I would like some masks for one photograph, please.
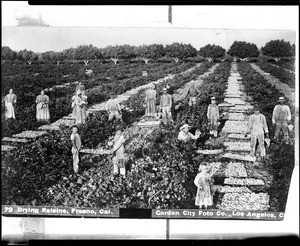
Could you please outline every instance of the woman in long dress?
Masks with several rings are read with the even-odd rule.
[[[81,95],[82,93],[79,89],[76,93],[76,95],[72,97],[72,103],[73,111],[75,114],[75,120],[76,124],[78,124],[85,123],[86,119],[86,111],[84,107],[87,105],[87,101],[85,99],[84,101],[85,97],[84,95],[84,99]]]
[[[15,105],[17,100],[17,96],[13,93],[13,89],[10,89],[8,94],[5,96],[5,106],[6,110],[5,115],[7,119],[11,118],[15,119],[15,114],[14,105]]]
[[[215,137],[217,137],[218,132],[217,131],[218,127],[219,113],[219,109],[217,104],[216,103],[215,97],[212,97],[211,100],[211,105],[210,103],[207,109],[207,118],[208,118],[210,134],[211,134]]]
[[[157,116],[155,104],[156,100],[156,94],[155,85],[153,84],[152,83],[147,91],[146,89],[145,96],[145,102],[146,106],[145,115],[146,116],[156,117]]]
[[[36,101],[37,105],[36,106],[36,117],[38,121],[44,121],[49,122],[50,120],[50,116],[49,107],[48,102],[49,104],[49,98],[48,96],[44,94],[44,90],[42,90],[40,95],[37,96]]]
[[[211,188],[211,176],[207,167],[208,166],[204,164],[200,164],[199,168],[199,172],[195,178],[194,183],[197,187],[197,192],[195,201],[195,205],[199,206],[199,209],[201,209],[203,205],[205,209],[207,207],[212,205],[213,203]]]

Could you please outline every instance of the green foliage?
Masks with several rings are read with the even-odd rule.
[[[282,39],[283,40],[272,40],[267,43],[266,44],[265,46],[261,48],[263,54],[266,55],[278,58],[282,57],[286,57],[293,56],[294,54],[293,49],[290,43],[291,42],[287,42]]]
[[[288,144],[281,142],[272,143],[268,151],[268,157],[266,160],[266,165],[274,180],[268,190],[268,194],[270,195],[270,201],[271,209],[277,211],[284,211],[285,209],[291,176],[294,166],[294,150],[295,152],[294,137]],[[260,75],[251,68],[249,63],[243,62],[238,64],[238,69],[243,79],[245,87],[245,92],[252,97],[254,101],[259,105],[260,111],[266,118],[270,137],[274,136],[274,128],[271,120],[274,107],[277,103],[278,96],[285,96],[278,91],[275,87],[271,85]],[[292,117],[292,122],[294,119],[294,110],[289,101],[287,103],[291,109]]]
[[[193,57],[197,55],[197,51],[191,44],[187,44],[179,43],[175,42],[175,43],[168,45],[167,44],[165,48],[166,56],[172,57],[184,60],[188,58],[189,57]]]
[[[201,48],[200,49],[198,52],[199,55],[205,57],[217,58],[221,58],[224,57],[226,50],[220,46],[216,45],[211,45],[209,44]]]
[[[231,56],[234,56],[240,58],[252,57],[256,57],[260,54],[259,53],[257,46],[255,44],[242,41],[234,41],[234,42],[230,47],[227,53]]]
[[[291,87],[291,88],[295,88],[295,74],[293,73],[288,72],[282,68],[275,67],[267,63],[261,62],[263,63],[258,63],[258,66],[263,70],[268,73],[269,73],[280,80],[280,82],[284,83]]]

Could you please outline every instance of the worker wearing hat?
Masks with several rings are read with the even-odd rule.
[[[248,126],[247,133],[251,133],[251,151],[250,155],[255,156],[256,143],[258,142],[260,150],[260,156],[264,158],[266,155],[266,153],[264,145],[264,138],[265,140],[264,134],[266,134],[266,138],[269,138],[268,129],[266,121],[266,117],[262,114],[260,113],[259,106],[256,104],[253,109],[255,113],[251,115],[248,122]]]
[[[274,139],[277,139],[282,129],[284,135],[284,139],[287,140],[288,138],[288,125],[291,120],[291,116],[290,109],[287,105],[284,105],[285,101],[284,97],[279,97],[278,102],[278,103],[274,108],[272,118],[272,124],[276,126]]]
[[[216,103],[215,97],[211,97],[211,105],[210,103],[207,109],[207,115],[209,126],[210,134],[214,135],[214,137],[217,137],[217,131],[219,116],[219,109]]]
[[[167,88],[164,88],[163,91],[163,95],[161,97],[160,101],[160,105],[162,112],[162,119],[164,124],[168,124],[168,123],[173,121],[172,118],[171,110],[172,104],[172,97],[171,95],[167,93]]]
[[[180,127],[180,131],[178,135],[178,140],[186,142],[191,139],[197,139],[199,138],[201,133],[200,130],[196,130],[196,132],[194,136],[193,134],[189,132],[190,126],[188,124],[184,124],[184,125]]]

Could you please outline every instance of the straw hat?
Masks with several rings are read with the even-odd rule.
[[[279,96],[278,101],[285,101],[285,98],[284,97],[280,97]]]
[[[215,100],[215,97],[211,97],[211,100]]]
[[[188,128],[192,127],[187,124],[184,124],[184,125],[180,127],[180,131],[187,127]]]

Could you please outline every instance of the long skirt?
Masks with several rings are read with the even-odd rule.
[[[157,116],[155,104],[155,100],[153,99],[147,99],[146,106],[145,116],[150,116],[155,117]]]
[[[73,169],[76,174],[78,172],[79,158],[79,151],[75,148],[73,146],[71,151],[73,155]]]
[[[11,118],[15,119],[15,115],[13,103],[11,102],[7,102],[6,105],[6,112],[5,114],[6,118]]]
[[[195,205],[199,206],[201,207],[202,205],[207,206],[209,206],[213,204],[211,192],[209,189],[201,190],[199,189],[201,188],[197,188],[197,192],[195,201]]]
[[[49,106],[47,104],[45,107],[41,108],[42,107],[38,104],[37,103],[36,117],[38,121],[48,121],[50,118]]]
[[[85,123],[86,119],[86,111],[83,107],[77,106],[75,106],[75,118],[76,124],[78,124]]]

